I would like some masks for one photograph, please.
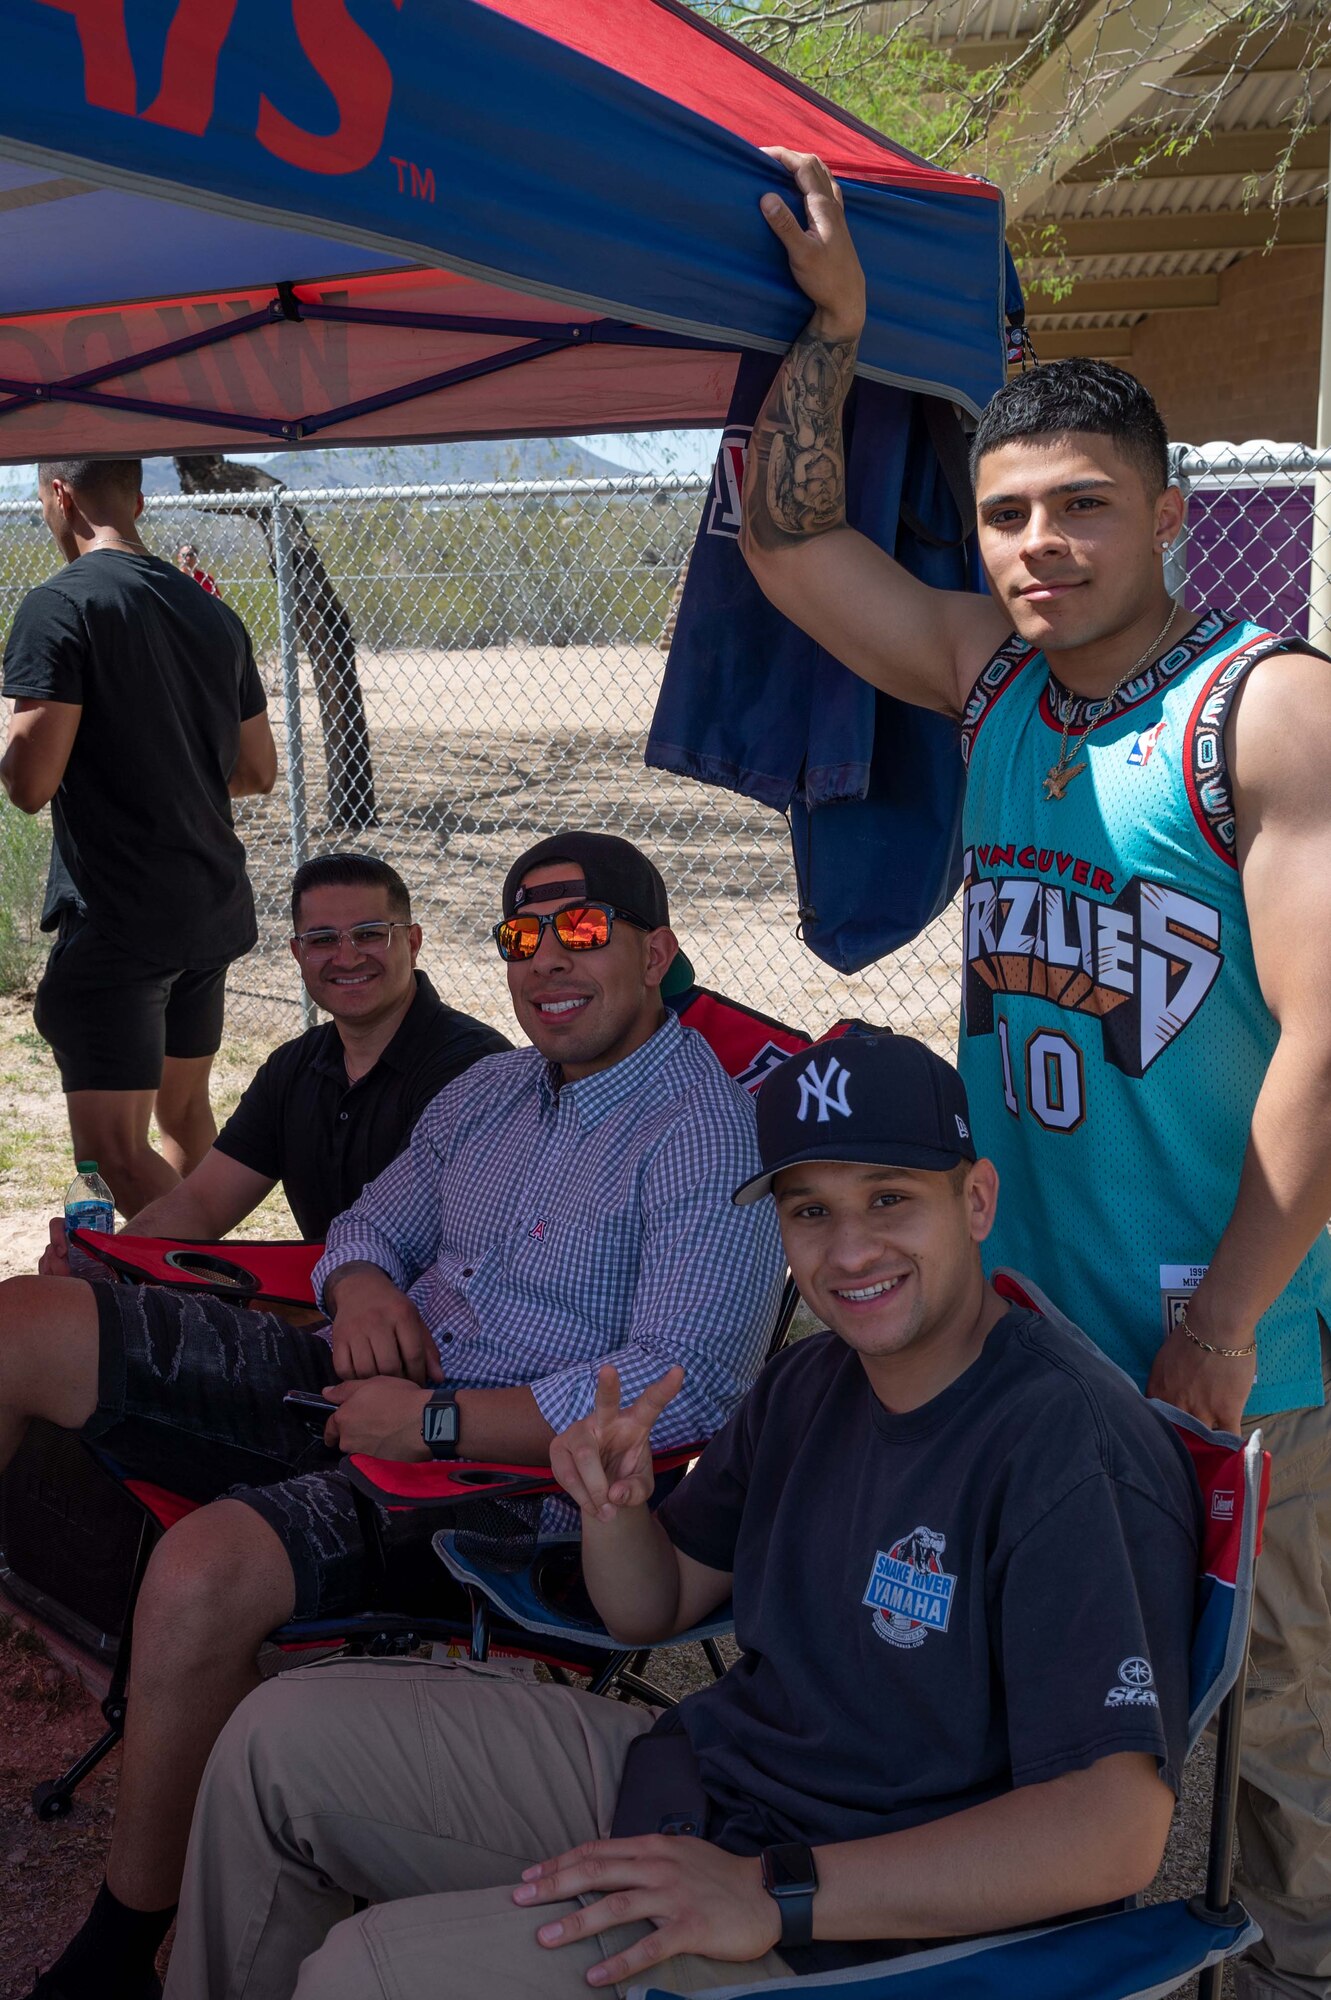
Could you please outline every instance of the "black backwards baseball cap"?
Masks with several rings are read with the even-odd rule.
[[[562,831],[539,842],[520,857],[509,870],[502,889],[502,916],[509,918],[527,901],[550,901],[568,891],[570,899],[584,893],[589,900],[603,902],[653,929],[669,926],[668,894],[659,871],[633,844],[617,836],[592,832]],[[523,891],[523,879],[532,869],[556,862],[573,863],[569,883],[558,881],[540,885],[537,891]]]
[[[749,1205],[771,1192],[774,1175],[800,1162],[870,1164],[944,1172],[977,1159],[964,1084],[956,1069],[921,1042],[882,1030],[869,1033],[855,1031],[790,1056],[769,1075],[756,1097],[757,1133],[762,1172],[739,1187],[732,1198],[736,1205]]]

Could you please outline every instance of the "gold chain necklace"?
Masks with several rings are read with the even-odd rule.
[[[95,552],[118,547],[128,552],[147,553],[146,546],[140,541],[131,541],[112,531],[107,539],[95,540],[90,544],[87,553]]]
[[[1069,750],[1068,741],[1073,695],[1065,690],[1061,705],[1062,733],[1058,759],[1042,780],[1047,800],[1061,800],[1072,780],[1086,768],[1085,762],[1073,762],[1096,726],[1106,717],[1119,693],[1153,656],[1166,638],[1179,608],[1177,602],[1172,602],[1170,612],[1158,636],[1120,678],[1106,697],[1096,704],[1091,718]]]

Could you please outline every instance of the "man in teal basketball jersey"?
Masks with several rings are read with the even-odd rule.
[[[744,502],[744,553],[767,596],[841,661],[897,697],[956,717],[967,758],[961,1064],[980,1148],[997,1162],[1005,1193],[989,1261],[1026,1271],[1146,1389],[1229,1431],[1259,1417],[1274,1455],[1273,1493],[1259,1578],[1240,1823],[1242,1892],[1266,1936],[1239,1971],[1241,2000],[1331,1997],[1331,1758],[1322,1719],[1331,1716],[1331,1426],[1323,1388],[1331,1363],[1331,999],[1325,969],[1331,910],[1331,673],[1324,657],[1225,612],[1171,601],[1163,562],[1186,517],[1156,406],[1132,376],[1093,361],[1039,367],[1001,389],[982,418],[971,453],[988,598],[927,588],[845,524],[841,415],[864,315],[864,284],[833,180],[812,156],[773,152],[803,195],[803,222],[773,193],[761,205],[815,311],[782,367],[752,434]]]

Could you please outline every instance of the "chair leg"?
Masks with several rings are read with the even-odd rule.
[[[44,1823],[66,1817],[72,1808],[74,1792],[82,1781],[122,1739],[124,1707],[122,1703],[119,1716],[111,1721],[103,1735],[57,1779],[41,1782],[32,1789],[31,1800],[36,1818]]]
[[[108,1692],[100,1707],[108,1727],[98,1739],[57,1778],[39,1783],[32,1791],[31,1800],[36,1818],[47,1823],[69,1814],[77,1787],[123,1738],[126,1709],[134,1610],[150,1558],[161,1532],[157,1523],[145,1512],[121,1624],[121,1630]]]
[[[470,1658],[479,1663],[487,1662],[490,1645],[490,1618],[488,1601],[480,1591],[469,1587],[468,1594],[470,1602],[472,1627],[470,1649]]]
[[[607,1654],[601,1667],[590,1677],[587,1691],[596,1695],[605,1695],[616,1689],[621,1675],[629,1667],[634,1657],[643,1659],[646,1655],[634,1656],[624,1650]]]
[[[1214,1788],[1204,1897],[1193,1899],[1193,1907],[1213,1923],[1227,1922],[1237,1928],[1243,1919],[1242,1909],[1232,1896],[1233,1858],[1247,1654],[1249,1634],[1244,1634],[1243,1663],[1235,1684],[1222,1705],[1218,1720]],[[1223,1965],[1219,1964],[1202,1971],[1198,1983],[1198,2000],[1221,2000]]]
[[[727,1670],[725,1662],[715,1641],[710,1639],[701,1641],[701,1648],[715,1681],[723,1679]]]

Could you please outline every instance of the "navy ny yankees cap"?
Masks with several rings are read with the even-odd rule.
[[[853,1032],[787,1058],[764,1082],[756,1100],[758,1145],[763,1171],[740,1187],[732,1197],[736,1205],[749,1205],[771,1192],[774,1175],[800,1162],[871,1164],[941,1172],[977,1159],[964,1084],[956,1069],[920,1042],[884,1030],[877,1033]]]

